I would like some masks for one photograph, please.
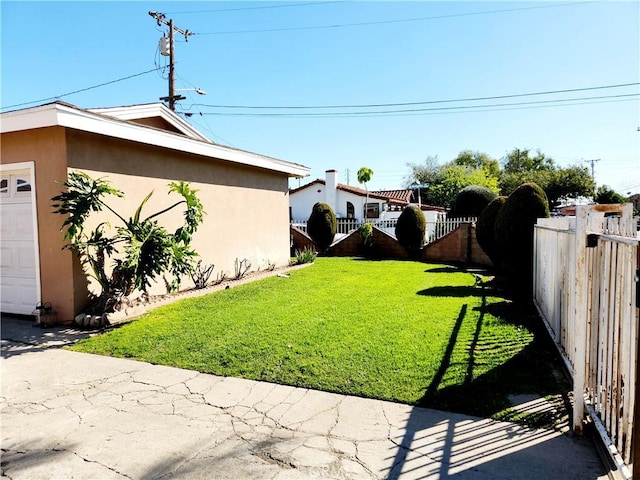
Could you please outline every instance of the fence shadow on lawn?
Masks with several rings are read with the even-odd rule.
[[[481,283],[477,277],[476,285],[465,287],[432,287],[416,293],[423,296],[480,297],[480,305],[472,309],[479,312],[473,334],[468,344],[466,372],[463,383],[438,389],[451,363],[455,347],[460,341],[460,332],[468,311],[468,304],[463,304],[456,320],[438,370],[428,385],[422,398],[417,402],[416,406],[481,417],[490,417],[510,407],[508,394],[533,393],[540,395],[555,395],[561,399],[557,409],[510,417],[506,415],[501,419],[521,421],[532,427],[553,429],[561,422],[567,422],[567,414],[570,410],[567,392],[570,388],[569,380],[556,373],[561,361],[545,334],[536,316],[527,309],[507,300],[503,279],[494,279]],[[480,339],[487,314],[514,325],[527,327],[534,335],[533,340],[510,359],[481,375],[474,377],[478,349],[495,349],[509,347],[496,339]],[[420,432],[439,427],[425,422],[419,410],[414,410],[407,419],[403,438],[397,444],[405,447],[397,450],[388,478],[395,479],[409,467],[410,472],[420,467],[407,463],[418,458],[408,459],[409,449],[413,442],[422,440],[417,437]],[[460,427],[451,422],[443,433],[445,445],[442,450],[443,458],[439,460],[441,478],[448,477],[450,467],[461,465],[454,458],[454,428],[458,434]],[[504,455],[520,455],[519,450],[530,447],[524,444],[517,447],[516,442],[509,445],[514,449],[504,448]],[[451,273],[460,271],[454,267],[439,267],[425,272]],[[487,303],[488,296],[506,299],[498,302]],[[480,447],[488,447],[495,439],[486,438],[487,446],[482,441]],[[503,428],[496,424],[495,431]],[[541,436],[549,435],[542,430]],[[480,435],[487,435],[486,431]]]
[[[494,415],[510,406],[508,394],[535,393],[542,395],[565,395],[570,388],[566,378],[557,372],[561,361],[547,337],[537,316],[527,307],[508,300],[507,294],[502,288],[505,282],[501,279],[493,279],[487,282],[477,281],[475,286],[451,287],[447,286],[427,288],[416,293],[425,296],[468,297],[480,297],[480,305],[472,309],[479,312],[471,338],[459,339],[460,331],[468,311],[468,304],[463,305],[457,318],[438,369],[426,388],[423,397],[417,402],[417,406],[487,417]],[[525,328],[533,334],[533,340],[505,362],[478,376],[474,376],[479,354],[488,351],[498,352],[518,347],[518,340],[506,341],[502,338],[481,337],[487,315],[516,326]],[[466,341],[466,371],[463,383],[440,388],[441,383],[451,363],[454,350],[459,341]],[[557,419],[533,419],[523,418],[524,422],[536,426],[553,424]],[[487,297],[500,298],[505,300],[488,302]]]

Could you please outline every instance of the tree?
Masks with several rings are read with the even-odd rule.
[[[420,194],[424,203],[437,206],[448,207],[452,205],[456,195],[466,186],[475,185],[486,187],[496,193],[499,191],[498,184],[498,176],[491,173],[492,166],[490,158],[481,154],[470,154],[470,161],[463,151],[456,160],[443,165],[437,165],[437,156],[429,156],[423,164],[406,164],[411,170],[410,175],[405,178],[405,185],[409,188],[416,183],[429,186],[420,189]],[[487,168],[474,166],[485,161]]]
[[[594,198],[594,202],[601,204],[606,204],[623,203],[627,202],[627,198],[616,192],[607,185],[602,185],[596,190]]]
[[[488,204],[497,197],[496,193],[488,188],[475,185],[470,185],[459,191],[454,200],[451,211],[449,213],[449,217],[478,217]]]
[[[481,169],[485,170],[487,175],[499,178],[501,174],[499,162],[496,160],[491,158],[488,154],[478,151],[464,150],[459,153],[452,163],[463,166],[469,167],[476,170]]]
[[[137,289],[146,292],[154,279],[165,273],[172,274],[171,289],[177,289],[183,276],[191,272],[193,260],[198,254],[189,247],[192,237],[203,220],[204,211],[195,191],[185,181],[169,183],[169,193],[178,193],[183,199],[162,210],[142,219],[142,210],[154,192],[149,193],[138,207],[132,217],[126,219],[104,201],[107,196],[125,197],[123,193],[110,185],[108,181],[101,179],[93,179],[84,172],[72,172],[63,184],[68,190],[52,198],[54,213],[68,215],[61,226],[67,229],[63,237],[70,242],[65,247],[76,253],[82,262],[90,271],[89,275],[97,281],[101,289],[90,308],[93,313],[101,314],[112,310],[122,299]],[[110,211],[120,223],[115,234],[109,236],[106,222],[101,223],[87,234],[85,230],[88,220],[92,213],[104,210]],[[184,224],[171,234],[157,222],[157,217],[179,206],[184,206]],[[113,261],[109,273],[106,262],[109,258]]]
[[[366,201],[364,209],[364,218],[367,219],[366,210],[367,206],[369,197],[367,184],[371,179],[373,174],[373,170],[367,167],[361,167],[357,173],[357,178],[359,183],[365,185],[366,193]]]
[[[395,230],[396,238],[401,245],[406,248],[410,255],[415,256],[418,254],[424,242],[426,227],[426,220],[424,214],[418,206],[414,205],[410,205],[403,210],[397,221]]]
[[[498,196],[487,205],[481,213],[478,218],[476,226],[476,236],[478,244],[489,257],[496,268],[501,268],[502,266],[500,249],[497,246],[495,230],[496,219],[500,210],[508,197],[502,196]]]
[[[530,156],[530,149],[523,149],[515,148],[514,150],[506,155],[506,160],[504,166],[504,173],[507,174],[516,173],[526,171],[538,171],[553,170],[555,167],[555,163],[553,159],[547,156],[539,150],[537,150],[535,156]]]
[[[549,218],[548,200],[544,192],[538,185],[531,183],[525,183],[519,187],[507,198],[502,206],[498,211],[495,221],[495,228],[496,244],[501,257],[504,261],[508,270],[520,291],[530,293],[531,289],[533,269],[533,246],[534,226],[538,218]]]
[[[555,207],[563,200],[593,195],[595,186],[587,167],[575,165],[564,168],[557,167],[553,159],[538,150],[535,155],[531,155],[528,149],[514,149],[511,153],[507,154],[504,166],[504,170],[500,182],[500,194],[509,196],[516,188],[525,183],[535,183],[544,190],[551,208]]]
[[[563,200],[581,197],[591,197],[594,191],[595,183],[589,172],[587,167],[575,165],[565,168],[559,168],[548,173],[548,182],[543,188],[549,201],[551,208],[556,207]]]
[[[311,238],[322,252],[326,251],[332,243],[336,233],[337,227],[337,220],[334,211],[328,204],[319,202],[312,207],[312,211],[307,223],[307,232]]]

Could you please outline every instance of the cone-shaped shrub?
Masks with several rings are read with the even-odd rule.
[[[532,283],[533,263],[533,236],[534,228],[537,218],[549,218],[549,204],[545,193],[536,183],[524,183],[511,193],[498,213],[496,218],[495,227],[496,243],[509,271],[522,289],[527,292]]]
[[[500,251],[497,246],[495,232],[495,224],[498,213],[504,204],[507,198],[506,196],[498,196],[488,204],[480,214],[477,221],[476,228],[476,236],[478,243],[482,249],[489,257],[494,265],[498,268],[501,264],[500,257]]]
[[[424,215],[419,207],[414,205],[410,205],[403,210],[397,221],[395,232],[398,242],[412,255],[416,255],[420,250],[424,242],[426,226],[426,220]]]
[[[496,198],[497,194],[485,186],[471,185],[462,189],[456,196],[454,200],[452,209],[448,217],[478,217],[489,203]]]
[[[336,232],[337,222],[335,214],[332,208],[327,203],[316,203],[313,207],[307,225],[307,232],[322,252],[326,251],[333,241]]]

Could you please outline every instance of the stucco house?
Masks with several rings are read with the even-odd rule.
[[[307,220],[315,203],[320,202],[329,204],[333,209],[338,219],[353,219],[357,222],[383,220],[387,217],[392,218],[388,212],[395,211],[400,211],[409,204],[411,192],[407,190],[376,192],[369,191],[367,203],[367,193],[365,189],[343,184],[337,182],[338,173],[336,169],[326,170],[326,178],[315,180],[290,191],[290,213],[292,222],[301,222]]]
[[[59,101],[35,107],[0,114],[1,149],[0,222],[1,227],[0,310],[9,313],[30,314],[38,301],[51,302],[61,321],[68,322],[85,307],[89,288],[82,267],[71,252],[63,249],[62,216],[53,212],[51,198],[61,192],[61,184],[70,171],[81,170],[95,178],[103,177],[125,193],[125,199],[113,199],[110,203],[116,210],[129,215],[151,190],[155,192],[146,206],[151,213],[169,205],[167,185],[172,181],[182,180],[193,183],[206,212],[204,222],[194,237],[192,245],[206,264],[215,264],[215,272],[233,273],[234,260],[248,258],[254,269],[268,262],[284,266],[289,260],[289,207],[288,178],[308,176],[310,169],[301,165],[215,144],[161,103],[89,110]],[[167,221],[179,225],[182,211],[171,211]],[[164,285],[156,285],[157,293],[166,293]]]

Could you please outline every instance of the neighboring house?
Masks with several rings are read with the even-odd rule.
[[[215,144],[161,103],[115,108],[86,110],[60,101],[40,106],[1,114],[1,219],[0,311],[11,313],[30,314],[38,301],[51,302],[61,321],[69,321],[86,306],[89,285],[79,263],[69,250],[63,250],[62,216],[53,212],[51,198],[61,192],[61,183],[73,169],[83,171],[95,178],[102,177],[124,192],[126,199],[112,198],[108,203],[128,217],[150,191],[156,191],[144,209],[150,213],[170,206],[175,197],[167,195],[169,182],[181,180],[192,182],[207,213],[191,244],[206,264],[215,264],[214,278],[218,272],[234,273],[234,260],[248,258],[254,270],[268,262],[286,266],[289,260],[288,178],[308,176],[309,168],[300,165]],[[182,210],[176,209],[160,222],[171,230],[181,224]],[[150,293],[166,293],[161,280]]]
[[[381,220],[388,218],[395,218],[388,215],[390,211],[400,211],[409,204],[410,191],[394,191],[393,195],[388,192],[369,192],[367,201],[367,193],[365,189],[343,184],[337,182],[337,170],[326,170],[326,179],[318,179],[300,187],[290,190],[290,210],[291,220],[295,222],[305,221],[309,218],[313,205],[318,202],[328,203],[333,209],[337,218],[353,219],[359,222]]]

